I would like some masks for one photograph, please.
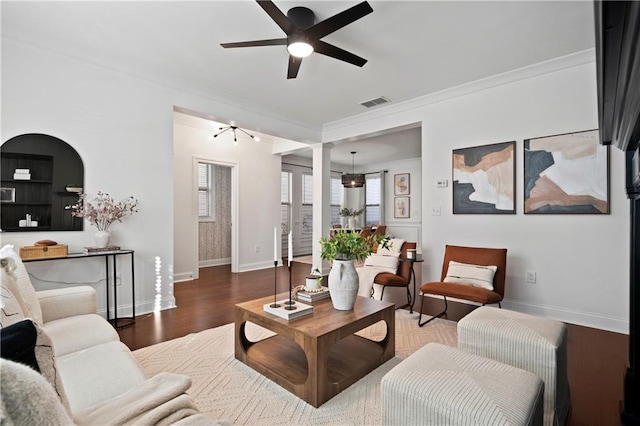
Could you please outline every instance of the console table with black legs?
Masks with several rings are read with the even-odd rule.
[[[134,260],[134,250],[120,249],[122,250],[112,251],[101,253],[70,253],[65,257],[48,258],[24,259],[23,262],[49,261],[58,260],[85,259],[89,258],[104,257],[105,261],[105,277],[106,281],[105,285],[106,293],[106,313],[107,321],[111,322],[115,328],[121,328],[135,323],[135,283]],[[117,257],[123,255],[130,255],[131,273],[132,310],[131,317],[124,317],[118,318],[117,285]],[[114,318],[111,320],[110,313],[109,290],[110,284],[113,288],[114,314]],[[119,321],[127,320],[125,324],[118,326]]]
[[[411,294],[409,291],[409,284],[413,278],[413,296],[410,300],[410,302],[408,305],[410,308],[410,313],[413,313],[413,307],[417,298],[416,291],[416,277],[414,269],[414,263],[423,263],[422,255],[416,254],[414,258],[403,257],[399,257],[399,261],[404,262],[410,262],[410,274],[409,279],[407,283],[407,291],[410,296]]]

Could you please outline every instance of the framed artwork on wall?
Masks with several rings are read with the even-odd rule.
[[[609,209],[609,170],[608,147],[600,144],[598,129],[594,130],[528,139],[524,141],[524,214],[609,214]]]
[[[410,173],[404,173],[402,174],[394,174],[394,196],[409,195],[410,193]]]
[[[15,201],[15,188],[3,187],[4,188],[0,188],[0,202],[5,203],[14,203]]]
[[[398,197],[394,197],[394,218],[410,218],[410,197],[406,196],[400,196]]]
[[[453,214],[515,214],[515,141],[458,149],[453,150]]]

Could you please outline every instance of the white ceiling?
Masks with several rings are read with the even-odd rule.
[[[98,2],[92,1],[54,2],[2,1],[2,37],[11,39],[180,89],[229,102],[316,128],[328,123],[369,111],[358,103],[383,95],[393,104],[536,63],[594,47],[593,6],[592,1],[445,1],[371,1],[374,12],[323,39],[369,60],[363,69],[316,53],[304,59],[297,79],[286,80],[287,52],[284,46],[223,49],[219,43],[284,37],[282,31],[253,0],[221,1]],[[320,21],[358,3],[354,1],[279,1],[274,2],[285,13],[291,7],[303,5],[313,10]],[[349,147],[338,146],[345,151],[350,165]]]

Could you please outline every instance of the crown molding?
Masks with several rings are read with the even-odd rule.
[[[571,54],[492,76],[415,98],[396,104],[387,106],[343,119],[323,124],[322,130],[323,140],[332,140],[331,135],[339,130],[371,121],[376,121],[391,115],[406,114],[427,106],[477,92],[563,70],[591,63],[595,64],[595,49],[591,48]],[[416,121],[412,117],[410,121]]]

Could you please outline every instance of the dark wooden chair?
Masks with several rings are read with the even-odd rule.
[[[376,275],[374,283],[382,286],[381,297],[381,301],[386,287],[402,287],[406,288],[407,294],[407,304],[397,307],[397,309],[403,308],[409,306],[411,314],[413,311],[413,307],[414,301],[409,286],[411,282],[412,274],[411,264],[407,262],[399,262],[398,268],[396,274],[385,272]],[[400,251],[400,257],[407,258],[407,250],[412,249],[416,249],[416,242],[404,242]]]
[[[469,247],[446,245],[441,277],[441,281],[425,283],[420,288],[420,294],[422,298],[418,323],[421,327],[434,319],[445,315],[448,307],[447,297],[472,301],[483,305],[490,304],[497,304],[500,308],[504,295],[506,271],[506,261],[507,249],[499,248],[489,248]],[[486,289],[465,284],[460,284],[453,282],[444,282],[449,266],[449,261],[454,261],[467,264],[487,266],[497,266],[493,281],[493,290]],[[424,303],[425,294],[444,296],[444,310],[422,323],[422,310]]]
[[[386,225],[377,225],[375,228],[374,235],[380,235],[385,236],[386,234]]]
[[[360,233],[363,238],[370,237],[372,234],[373,236],[373,231],[371,227],[363,227],[360,232]]]

